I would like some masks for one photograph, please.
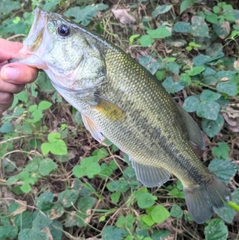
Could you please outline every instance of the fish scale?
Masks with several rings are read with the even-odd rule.
[[[197,223],[203,223],[211,218],[213,207],[219,208],[224,206],[225,202],[229,200],[231,196],[230,191],[217,177],[206,168],[198,158],[192,148],[193,144],[205,150],[204,140],[199,128],[189,114],[179,106],[154,77],[145,69],[121,50],[92,32],[66,19],[59,14],[46,12],[38,8],[34,11],[35,20],[28,36],[23,44],[23,48],[20,52],[18,61],[44,70],[48,75],[53,85],[60,94],[82,114],[83,122],[94,138],[100,142],[106,137],[123,151],[128,154],[137,177],[145,186],[150,187],[160,186],[168,180],[172,174],[179,178],[183,185],[185,198],[189,213]]]

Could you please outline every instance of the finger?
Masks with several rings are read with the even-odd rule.
[[[0,78],[0,92],[11,93],[18,93],[22,91],[25,85],[23,84],[14,84],[3,81],[2,82]]]
[[[0,92],[0,115],[1,117],[2,113],[10,107],[13,101],[13,94],[10,93]]]
[[[24,84],[32,82],[37,78],[38,72],[36,68],[30,67],[26,65],[19,63],[12,63],[5,65],[1,68],[0,77],[4,81],[16,84]]]
[[[8,60],[17,56],[19,51],[22,47],[23,46],[22,43],[18,42],[12,42],[2,39],[0,39],[0,62],[7,60]]]

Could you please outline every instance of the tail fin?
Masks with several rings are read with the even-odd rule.
[[[204,182],[200,185],[195,186],[191,188],[185,188],[184,190],[185,198],[189,213],[198,224],[201,224],[205,222],[211,218],[212,214],[212,209],[213,207],[220,208],[224,206],[224,202],[225,202],[229,201],[231,197],[231,193],[229,189],[215,176],[214,175],[210,175],[210,179],[209,180]]]

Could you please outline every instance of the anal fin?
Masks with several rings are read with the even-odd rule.
[[[152,166],[144,165],[135,161],[131,159],[132,165],[135,170],[137,178],[144,186],[149,187],[159,187],[169,180],[170,176],[170,173],[166,170],[162,168],[157,168]]]

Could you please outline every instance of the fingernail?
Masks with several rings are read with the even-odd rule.
[[[18,76],[18,72],[15,68],[11,67],[7,67],[3,69],[2,72],[1,76],[3,80],[5,80],[9,82],[14,81]]]

